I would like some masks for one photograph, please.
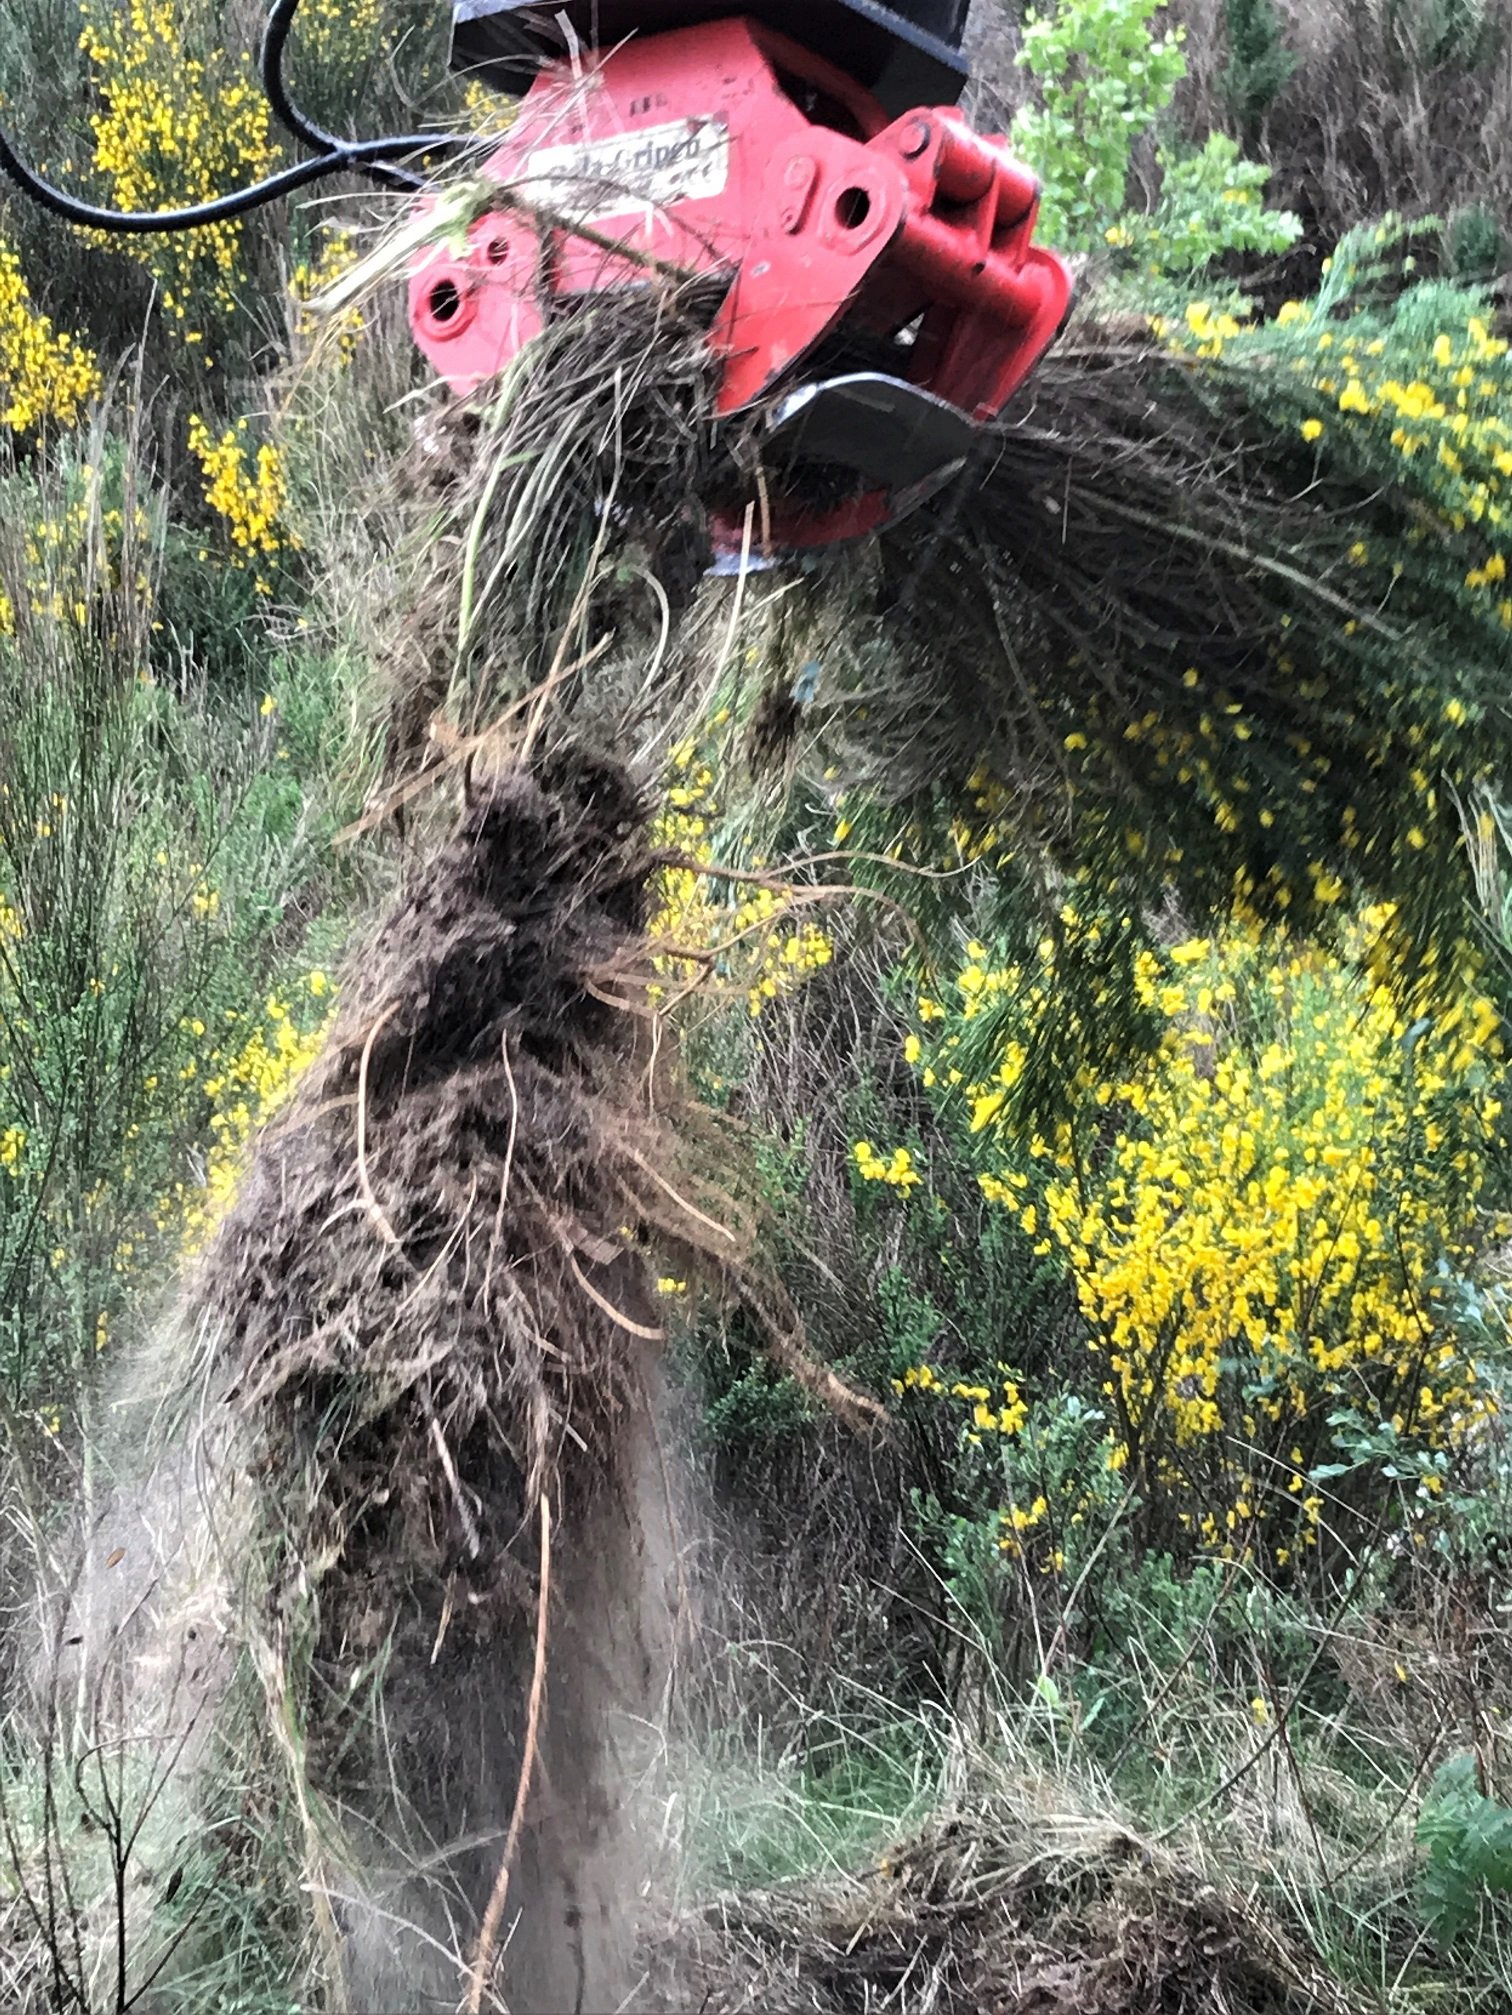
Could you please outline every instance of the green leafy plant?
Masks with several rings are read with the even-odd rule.
[[[1270,170],[1243,157],[1235,140],[1216,132],[1196,151],[1159,152],[1163,177],[1160,197],[1152,211],[1129,210],[1103,234],[1108,245],[1127,251],[1148,278],[1195,277],[1224,256],[1236,253],[1275,254],[1285,250],[1301,233],[1300,221],[1291,213],[1267,209],[1262,201]]]
[[[1447,220],[1444,235],[1444,262],[1448,274],[1456,280],[1473,284],[1489,284],[1507,264],[1512,251],[1498,215],[1488,205],[1478,203],[1463,206]]]
[[[1230,57],[1222,75],[1222,89],[1234,117],[1247,137],[1252,137],[1262,117],[1293,76],[1298,60],[1286,42],[1282,19],[1274,0],[1225,0],[1225,21]]]
[[[1476,1757],[1468,1752],[1450,1758],[1436,1772],[1418,1822],[1417,1837],[1429,1856],[1421,1887],[1421,1905],[1428,1928],[1439,1941],[1449,1943],[1467,1927],[1488,1898],[1512,1896],[1512,1810],[1484,1794]]]
[[[1166,109],[1186,70],[1181,30],[1158,36],[1151,26],[1162,0],[1064,0],[1051,11],[1028,14],[1017,60],[1034,79],[1040,104],[1023,108],[1014,119],[1013,141],[1045,182],[1042,212],[1047,237],[1072,249],[1089,249],[1124,206],[1132,149]]]
[[[1143,280],[1197,273],[1228,252],[1281,252],[1300,235],[1301,224],[1291,213],[1265,210],[1261,198],[1269,171],[1241,157],[1235,142],[1214,133],[1196,150],[1159,136],[1161,122],[1186,71],[1182,29],[1156,32],[1162,0],[1062,0],[1053,12],[1028,15],[1018,60],[1036,82],[1038,103],[1021,109],[1014,122],[1013,142],[1043,179],[1042,217],[1046,239],[1071,251],[1112,250],[1116,270],[1138,272]],[[1128,200],[1135,150],[1153,137],[1161,187],[1155,203],[1143,209]]]
[[[1473,71],[1489,61],[1500,44],[1500,25],[1494,10],[1483,0],[1387,0],[1384,17],[1404,58],[1421,70],[1450,69]]]

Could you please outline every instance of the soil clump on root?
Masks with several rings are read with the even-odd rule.
[[[511,2010],[614,2007],[636,1983],[632,1902],[638,1886],[616,1731],[654,1718],[669,1664],[669,1510],[655,1427],[660,1318],[652,1268],[728,1285],[751,1245],[735,1200],[697,1167],[702,1134],[648,1001],[646,808],[623,768],[567,746],[475,787],[455,832],[354,965],[327,1048],[258,1150],[242,1192],[204,1260],[193,1290],[198,1316],[216,1333],[230,1400],[250,1432],[274,1553],[269,1625],[278,1671],[272,1694],[295,1703],[309,1782],[358,1840],[364,1898],[336,1908],[332,1936],[351,2007],[457,2006],[458,1956],[473,1953],[484,1908],[511,1859],[502,1986]]]

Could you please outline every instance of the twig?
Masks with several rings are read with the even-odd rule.
[[[393,1003],[375,1020],[365,1040],[359,1065],[356,1120],[356,1157],[359,1186],[371,1220],[385,1241],[394,1251],[402,1253],[402,1244],[377,1199],[369,1174],[367,1162],[367,1087],[370,1058],[377,1036],[397,1011],[398,1003]]]
[[[714,662],[714,673],[710,683],[710,693],[717,686],[733,653],[750,570],[750,560],[755,504],[748,504],[744,517],[739,567],[732,596],[728,622],[722,644]]]
[[[480,2015],[484,1994],[492,1977],[499,1932],[508,1895],[510,1877],[535,1768],[546,1677],[551,1556],[551,1514],[549,1497],[543,1493],[540,1502],[540,1570],[533,1673],[527,1713],[524,1751],[515,1800],[501,1858],[475,1948],[464,2006],[464,2015]]]
[[[689,871],[712,879],[754,884],[782,894],[790,906],[855,897],[871,900],[896,913],[918,946],[925,946],[924,934],[907,908],[884,892],[856,883],[795,883],[789,877],[770,871],[743,869],[690,856],[670,853],[658,857],[660,867]],[[952,869],[944,872],[909,869],[882,856],[855,854],[798,857],[788,864],[789,875],[803,867],[832,858],[875,861],[905,873],[914,873],[928,879],[951,880],[961,871]],[[731,945],[773,919],[767,918],[728,941]],[[728,949],[723,943],[715,951]]]
[[[646,1156],[632,1146],[627,1146],[626,1151],[630,1159],[659,1188],[695,1221],[708,1230],[732,1243],[736,1242],[735,1234],[726,1227],[706,1215],[678,1192],[669,1181],[656,1170]]]
[[[448,1578],[445,1590],[441,1614],[429,1661],[430,1665],[434,1667],[442,1650],[454,1610],[456,1578],[453,1574]]]
[[[665,1330],[661,1327],[649,1327],[635,1321],[609,1301],[586,1277],[577,1263],[576,1257],[569,1247],[566,1253],[568,1265],[578,1285],[589,1297],[617,1326],[642,1339],[658,1343],[665,1339]]]
[[[1126,1489],[1085,1562],[1062,1608],[1061,1615],[1046,1656],[1047,1664],[1066,1650],[1070,1623],[1076,1604],[1087,1584],[1096,1565],[1124,1514],[1134,1500],[1135,1492],[1132,1483]]]
[[[470,1507],[466,1502],[459,1476],[439,1421],[434,1411],[427,1402],[428,1422],[432,1439],[463,1524],[470,1557],[476,1559],[481,1551],[481,1537]]]
[[[508,1196],[517,1139],[520,1109],[518,1091],[509,1056],[509,1036],[507,1028],[501,1030],[501,1061],[511,1100],[511,1116],[500,1183],[500,1202],[499,1207],[501,1214]]]

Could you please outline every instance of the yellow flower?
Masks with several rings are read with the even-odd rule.
[[[884,1160],[870,1141],[855,1142],[852,1151],[858,1171],[864,1180],[880,1182],[905,1193],[919,1186],[922,1179],[913,1165],[910,1151],[904,1147],[897,1148]]]
[[[1006,1102],[1007,1094],[1003,1089],[978,1095],[972,1102],[970,1130],[973,1134],[982,1132],[998,1118]]]
[[[1184,987],[1163,983],[1166,961],[1147,952],[1135,963],[1140,1000],[1167,1013],[1171,1027],[1156,1054],[1122,1085],[1086,1076],[1081,1117],[1057,1138],[993,1136],[993,1171],[977,1177],[987,1204],[1007,1210],[1066,1267],[1107,1394],[1137,1444],[1114,1431],[1103,1461],[1113,1471],[1128,1464],[1132,1444],[1189,1529],[1212,1549],[1268,1546],[1277,1563],[1317,1544],[1325,1500],[1307,1485],[1332,1413],[1346,1403],[1405,1433],[1409,1407],[1419,1447],[1450,1450],[1489,1418],[1472,1360],[1425,1290],[1444,1256],[1463,1266],[1483,1240],[1484,1197],[1500,1140],[1500,1101],[1472,1088],[1465,1075],[1502,1052],[1501,1017],[1489,996],[1463,988],[1405,1059],[1403,1005],[1363,970],[1367,957],[1394,971],[1393,911],[1379,905],[1350,934],[1349,956],[1290,947],[1242,930],[1176,947],[1165,959],[1193,975]],[[1341,879],[1319,862],[1309,869],[1319,902],[1342,903]],[[1236,1005],[1214,1033],[1189,1027],[1189,1010],[1210,1018],[1220,1003]],[[1040,1014],[1056,996],[1053,968],[1025,1013]],[[1256,1016],[1236,1004],[1257,996],[1266,1004]]]
[[[117,208],[150,211],[207,200],[234,186],[263,177],[276,163],[269,105],[255,83],[249,56],[216,48],[203,57],[187,48],[181,0],[85,0],[80,45],[93,66],[95,163]],[[113,239],[111,246],[147,267],[157,281],[168,324],[197,345],[206,313],[226,318],[237,311],[244,226],[229,219],[192,232]]]
[[[209,1238],[235,1196],[244,1164],[247,1143],[285,1104],[323,1044],[327,1023],[303,1033],[296,1027],[285,1003],[273,996],[266,1003],[265,1017],[256,1023],[238,1049],[212,1050],[206,1060],[209,1067],[200,1082],[209,1110],[211,1142],[202,1185],[184,1185],[159,1200],[157,1215],[161,1223],[181,1222],[187,1251],[198,1251]],[[227,1010],[226,1021],[233,1026],[245,1019],[234,1010]]]
[[[1310,443],[1319,439],[1325,431],[1324,424],[1321,420],[1314,417],[1309,417],[1301,422],[1300,430],[1304,439]]]
[[[281,455],[276,447],[266,443],[251,452],[246,423],[240,421],[215,438],[200,415],[189,416],[189,446],[202,468],[206,501],[228,523],[236,565],[277,553],[285,544],[298,543],[289,538],[281,524],[286,502],[286,483]],[[277,702],[271,694],[265,696],[260,710],[266,717],[276,710]]]
[[[50,320],[35,308],[16,253],[8,241],[0,237],[0,422],[17,435],[29,432],[47,418],[71,425],[101,387],[100,373],[93,355],[73,337],[55,330]],[[14,629],[14,608],[6,596],[2,628],[7,635]]]
[[[671,751],[663,810],[653,830],[656,844],[689,863],[662,869],[649,935],[667,948],[653,958],[658,974],[681,985],[695,986],[712,964],[726,981],[744,988],[749,1014],[758,1018],[770,1003],[789,996],[834,959],[834,944],[829,934],[813,922],[792,920],[796,892],[773,886],[739,886],[734,890],[699,869],[712,863],[711,834],[718,807],[713,766],[700,758],[700,741],[692,736]],[[666,989],[659,981],[651,997],[661,999]],[[707,964],[698,954],[713,955]]]

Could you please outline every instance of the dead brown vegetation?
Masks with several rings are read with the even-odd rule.
[[[399,481],[401,516],[409,522],[409,566],[401,569],[381,651],[389,673],[390,770],[401,776],[433,759],[432,723],[471,735],[549,678],[556,713],[586,721],[599,746],[634,746],[613,729],[647,700],[662,718],[668,694],[664,661],[673,614],[697,589],[707,550],[707,508],[715,459],[711,416],[713,364],[703,336],[711,306],[707,287],[658,285],[592,297],[552,325],[526,358],[468,402],[442,404],[418,426]]]
[[[1349,228],[1387,213],[1443,219],[1454,247],[1457,220],[1474,211],[1505,224],[1512,207],[1512,52],[1506,8],[1487,0],[1275,0],[1278,27],[1293,68],[1270,102],[1250,112],[1235,100],[1224,7],[1184,0],[1173,9],[1186,29],[1190,73],[1176,104],[1182,126],[1199,138],[1215,128],[1234,132],[1248,151],[1273,167],[1270,201],[1299,213],[1306,227],[1304,240],[1262,283],[1268,298],[1304,293],[1317,283],[1321,263]],[[1511,249],[1502,235],[1502,264]]]
[[[1354,2005],[1297,1934],[1119,1824],[1030,1811],[1025,1798],[997,1796],[964,1807],[851,1877],[722,1899],[681,1929],[664,1961],[687,2002],[714,2015],[858,2015],[869,2008],[902,2007],[926,2015],[1349,2015]]]

